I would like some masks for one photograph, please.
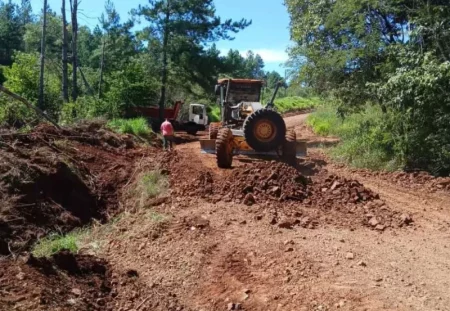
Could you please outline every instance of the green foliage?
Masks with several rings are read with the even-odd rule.
[[[321,135],[335,135],[341,138],[341,142],[338,146],[331,149],[330,153],[335,160],[343,162],[355,167],[362,168],[393,170],[403,167],[404,163],[404,159],[398,150],[398,146],[396,140],[391,131],[392,125],[390,116],[383,114],[380,108],[372,105],[367,105],[361,112],[352,114],[343,119],[338,116],[336,106],[320,106],[308,119],[308,123],[313,129],[317,133]]]
[[[52,234],[44,238],[39,240],[33,248],[32,254],[37,257],[49,257],[56,253],[63,250],[67,250],[72,253],[76,253],[79,249],[80,243],[86,232],[82,230],[77,230],[69,233],[65,235],[56,234]]]
[[[122,134],[132,134],[138,136],[147,136],[152,133],[151,129],[149,128],[147,120],[144,118],[137,118],[133,119],[112,119],[107,123],[107,127],[113,130]]]
[[[381,108],[386,128],[382,130],[378,123],[366,122],[364,118],[357,120],[371,127],[374,133],[388,131],[392,142],[388,144],[378,144],[378,140],[372,140],[372,147],[381,151],[377,154],[382,162],[391,157],[392,149],[398,154],[393,158],[408,168],[424,169],[439,175],[448,175],[450,171],[450,116],[449,101],[450,25],[450,7],[446,2],[418,0],[413,3],[402,1],[355,0],[327,1],[285,0],[291,19],[291,33],[295,44],[290,51],[290,66],[295,74],[294,81],[299,85],[311,86],[317,93],[332,95],[339,100],[339,114],[353,116],[368,110],[364,105],[368,102]],[[317,121],[321,132],[328,132],[327,125]],[[364,146],[365,142],[353,141]]]
[[[0,93],[0,126],[4,126],[20,128],[35,118],[34,112],[29,109],[21,103],[10,98],[5,96],[5,95]]]
[[[320,99],[316,97],[306,98],[300,97],[294,96],[296,97],[288,97],[280,98],[275,100],[275,105],[277,108],[279,112],[283,113],[297,110],[313,108],[317,106],[320,102]]]
[[[209,122],[217,122],[221,120],[220,107],[217,105],[209,105],[208,107],[207,105],[207,110],[208,118]]]
[[[395,121],[392,128],[392,132],[397,138],[400,151],[405,157],[409,167],[416,167],[430,171],[435,174],[446,175],[450,174],[450,91],[448,87],[450,83],[450,62],[440,62],[436,57],[429,53],[422,56],[414,53],[401,54],[401,65],[386,83],[379,83],[373,85],[379,97],[391,115],[395,115]]]
[[[39,55],[36,53],[29,53],[17,52],[14,57],[14,62],[11,67],[4,67],[4,75],[6,79],[5,86],[9,88],[12,91],[20,95],[33,103],[37,103],[39,86]],[[47,75],[46,73],[45,87],[44,108],[49,115],[55,116],[59,109],[60,97],[60,89],[61,83],[59,77],[59,72],[55,71],[51,64],[46,64]]]
[[[0,65],[10,65],[12,62],[12,57],[15,50],[20,50],[22,43],[22,38],[24,30],[24,25],[21,19],[21,14],[19,6],[15,4],[10,1],[6,2],[0,1]]]

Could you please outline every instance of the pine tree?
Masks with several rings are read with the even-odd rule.
[[[167,85],[169,77],[169,68],[171,64],[176,64],[178,69],[184,68],[189,70],[183,70],[187,74],[191,73],[191,78],[197,79],[196,73],[191,70],[190,65],[197,60],[203,58],[205,55],[204,45],[222,39],[228,40],[232,38],[229,33],[236,33],[250,25],[251,21],[243,19],[235,23],[230,19],[223,21],[216,14],[213,0],[149,0],[149,5],[145,6],[140,6],[135,12],[136,15],[143,16],[149,24],[146,30],[159,42],[161,51],[161,84],[159,105],[160,107],[160,117],[162,120],[166,97]]]

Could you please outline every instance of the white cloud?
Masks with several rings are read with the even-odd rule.
[[[263,59],[266,62],[285,62],[288,58],[288,57],[287,53],[283,50],[260,49],[259,49],[255,49],[257,50],[253,50],[255,54],[259,54]]]
[[[239,50],[240,54],[244,57],[246,57],[248,50],[252,50],[255,54],[259,54],[263,59],[265,63],[279,63],[284,62],[288,60],[288,56],[285,50],[267,49],[249,49],[247,50]],[[229,49],[220,49],[221,53],[224,55],[228,53]]]

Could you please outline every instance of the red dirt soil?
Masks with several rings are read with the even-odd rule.
[[[152,154],[151,149],[140,148],[131,137],[117,135],[104,129],[98,124],[88,124],[77,127],[60,130],[47,125],[41,125],[28,134],[13,133],[2,136],[0,147],[0,225],[0,255],[6,255],[13,252],[26,250],[34,241],[52,231],[65,232],[89,223],[93,219],[104,221],[120,212],[119,198],[122,186],[129,181],[137,163],[145,156]]]
[[[182,201],[190,200],[194,196],[213,203],[224,202],[252,206],[253,211],[268,211],[272,224],[291,228],[297,226],[309,228],[314,228],[321,224],[331,224],[351,228],[360,225],[379,231],[383,231],[391,227],[395,228],[411,224],[412,220],[409,216],[394,212],[380,199],[379,195],[366,188],[358,181],[339,177],[329,173],[324,169],[316,170],[313,163],[300,163],[297,168],[275,161],[261,161],[236,167],[225,176],[217,175],[208,170],[192,171],[194,166],[174,151],[163,161],[167,170],[171,172],[173,189],[171,194],[178,197]],[[301,172],[313,174],[310,178]],[[193,176],[190,178],[180,178],[180,176]]]
[[[112,283],[110,267],[105,261],[88,255],[76,255],[63,251],[47,259],[38,259],[31,256],[21,259],[13,264],[9,261],[0,261],[0,293],[0,310],[11,310],[20,305],[19,310],[104,310],[113,298]]]
[[[37,310],[147,310],[155,311],[280,310],[447,310],[449,303],[448,281],[450,252],[447,246],[450,217],[445,207],[450,200],[436,183],[420,176],[395,179],[396,173],[377,178],[371,173],[364,177],[326,161],[313,152],[295,168],[278,162],[245,159],[237,157],[231,170],[218,170],[213,156],[200,154],[198,142],[191,136],[180,136],[175,151],[165,153],[138,147],[131,138],[118,136],[94,126],[95,130],[81,129],[58,132],[48,127],[40,128],[23,138],[6,139],[6,146],[0,145],[2,161],[8,161],[21,169],[16,176],[0,163],[1,180],[9,185],[2,194],[15,214],[8,214],[2,232],[16,243],[22,241],[21,230],[26,227],[44,234],[53,228],[53,218],[62,223],[64,230],[77,226],[91,216],[103,220],[123,209],[124,186],[137,181],[142,168],[139,163],[149,161],[152,170],[156,162],[169,177],[171,188],[168,196],[145,202],[144,207],[126,213],[112,224],[108,224],[104,246],[96,251],[104,260],[85,255],[58,254],[47,260],[32,258],[0,261],[0,309]],[[85,218],[72,206],[51,190],[68,179],[71,187],[81,192],[81,183],[89,191],[81,197],[91,197],[95,203]],[[15,198],[23,188],[40,204],[46,223],[20,220],[14,228],[14,219],[26,213],[23,196]],[[422,179],[424,187],[411,191],[408,185],[419,185]],[[68,223],[62,216],[63,212],[77,221]],[[30,180],[33,186],[28,187],[20,180]],[[35,189],[36,181],[45,180]],[[426,207],[421,203],[426,198]]]

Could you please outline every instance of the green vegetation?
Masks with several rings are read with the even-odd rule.
[[[340,137],[342,142],[337,146],[330,149],[330,154],[335,160],[349,164],[354,167],[361,168],[368,168],[376,170],[395,170],[404,166],[404,159],[399,149],[400,147],[392,134],[392,129],[388,120],[386,120],[380,108],[372,105],[368,105],[358,113],[354,113],[345,118],[339,117],[336,107],[330,106],[321,106],[309,117],[308,122],[315,132],[321,135],[334,135]]]
[[[310,86],[317,94],[334,98],[328,111],[320,111],[309,121],[319,133],[338,133],[344,141],[338,150],[341,158],[355,165],[375,168],[387,166],[426,170],[436,175],[450,175],[450,79],[450,6],[445,2],[436,0],[396,1],[353,0],[329,1],[285,0],[291,19],[291,34],[295,44],[290,50],[289,64],[292,68],[293,78],[298,84]],[[345,121],[337,127],[333,110]],[[360,152],[367,157],[364,161]]]
[[[86,231],[82,230],[76,230],[64,235],[52,234],[38,241],[32,250],[32,254],[37,257],[49,257],[54,254],[62,250],[67,250],[72,253],[76,253],[79,249],[82,240],[86,234]]]
[[[210,122],[216,122],[220,121],[221,117],[220,112],[220,107],[217,105],[210,105],[207,110],[208,116],[209,123]]]
[[[62,124],[70,124],[79,120],[96,118],[119,119],[128,117],[133,106],[166,105],[180,99],[187,103],[200,102],[208,105],[210,121],[219,120],[219,109],[214,105],[215,99],[213,88],[218,78],[227,77],[264,79],[267,83],[264,99],[269,97],[277,82],[282,81],[286,89],[279,93],[279,98],[289,96],[305,96],[307,88],[295,82],[287,85],[279,73],[265,71],[262,57],[250,50],[243,56],[241,51],[231,49],[223,55],[214,43],[220,40],[231,40],[235,34],[252,23],[244,19],[234,21],[218,17],[213,0],[175,0],[168,2],[164,0],[150,1],[135,9],[131,8],[132,17],[122,21],[111,0],[106,0],[104,13],[99,19],[99,24],[92,29],[79,24],[76,43],[77,67],[73,68],[72,20],[67,21],[69,62],[62,62],[63,34],[63,23],[59,7],[47,9],[46,50],[44,69],[44,97],[41,107],[50,116]],[[37,105],[39,94],[39,56],[42,29],[43,11],[33,14],[29,0],[24,0],[19,4],[9,1],[0,1],[0,83]],[[34,112],[0,93],[0,124],[19,128],[27,124],[34,125],[38,120]],[[138,19],[143,24],[142,30],[135,31],[135,24]],[[129,125],[122,125],[122,129],[130,130]],[[65,76],[65,65],[67,65],[67,80]],[[80,12],[84,9],[80,3]]]
[[[147,120],[144,118],[136,118],[132,119],[112,119],[107,123],[107,127],[119,133],[124,134],[132,134],[138,136],[146,136],[151,135],[152,131],[149,126]]]
[[[315,107],[319,104],[320,100],[318,97],[304,98],[305,97],[294,96],[290,97],[279,98],[275,100],[275,104],[279,112],[283,113],[297,110],[314,108]]]

